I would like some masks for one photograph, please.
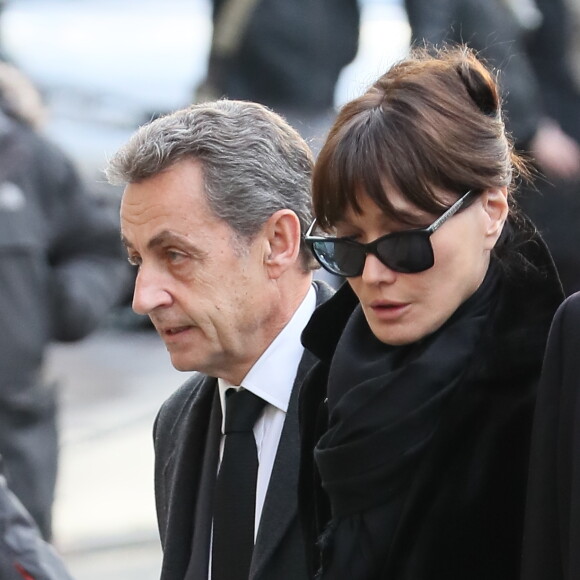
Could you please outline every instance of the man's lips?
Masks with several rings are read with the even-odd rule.
[[[172,337],[183,333],[193,328],[193,325],[169,326],[161,326],[155,325],[160,335],[164,337]]]
[[[168,335],[173,335],[178,334],[192,328],[191,326],[180,326],[178,327],[173,327],[165,330],[164,333]]]

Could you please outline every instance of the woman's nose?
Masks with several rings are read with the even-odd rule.
[[[397,272],[393,270],[381,262],[378,257],[369,253],[365,259],[365,263],[362,274],[362,278],[364,282],[369,284],[384,283],[393,283],[397,277]]]

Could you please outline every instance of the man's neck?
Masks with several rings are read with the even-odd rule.
[[[294,285],[287,284],[284,286],[279,285],[279,293],[276,299],[283,308],[279,308],[275,315],[267,323],[262,325],[263,332],[260,339],[255,335],[247,339],[260,344],[260,348],[255,350],[255,356],[245,362],[240,364],[227,375],[221,377],[229,383],[233,385],[240,385],[250,370],[263,355],[277,338],[281,334],[303,303],[308,293],[312,286],[312,276],[305,274],[298,279]]]

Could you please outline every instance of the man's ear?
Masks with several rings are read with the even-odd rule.
[[[297,216],[292,210],[286,209],[282,209],[274,213],[267,221],[264,226],[265,242],[264,262],[268,271],[270,279],[278,279],[286,270],[295,265],[299,258],[300,247],[301,243],[301,233],[300,222]]]
[[[484,192],[481,197],[483,208],[485,212],[485,229],[486,249],[491,250],[495,245],[502,231],[509,212],[508,197],[507,187],[502,187],[489,189]]]

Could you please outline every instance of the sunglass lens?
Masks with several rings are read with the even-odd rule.
[[[417,273],[428,269],[433,266],[434,261],[433,250],[428,235],[418,232],[401,232],[400,234],[396,234],[382,240],[377,245],[377,253],[382,262],[393,270],[403,273]]]
[[[364,250],[359,246],[340,240],[334,241],[316,241],[313,245],[314,252],[321,264],[329,271],[340,276],[346,276],[348,277],[360,275],[364,266],[365,256]]]

